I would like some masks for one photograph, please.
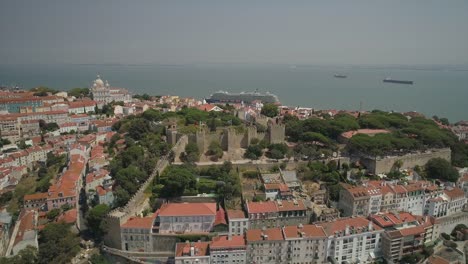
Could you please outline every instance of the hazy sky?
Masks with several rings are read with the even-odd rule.
[[[256,1],[252,0],[212,1],[195,0],[139,1],[122,0],[102,1],[0,0],[0,64],[33,63],[145,63],[172,64],[195,63],[265,63],[312,64],[468,64],[468,0],[457,0],[417,0],[321,1]]]

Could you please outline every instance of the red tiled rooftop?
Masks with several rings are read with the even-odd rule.
[[[226,225],[227,224],[225,216],[225,212],[223,208],[220,205],[220,207],[216,214],[215,219],[214,226],[222,224]]]
[[[307,237],[311,238],[312,237],[326,237],[326,235],[322,227],[321,227],[314,225],[304,225],[301,227],[297,226],[287,226],[283,228],[285,239],[292,238]]]
[[[47,199],[48,193],[34,193],[36,194],[32,194],[26,195],[24,197],[24,201],[33,200],[38,200]]]
[[[216,215],[216,203],[170,203],[166,204],[163,204],[160,209],[159,216],[181,216],[204,215]]]
[[[451,263],[447,260],[439,256],[433,255],[429,257],[427,261],[428,264],[449,264]]]
[[[195,249],[195,255],[193,256],[207,256],[208,252],[208,247],[210,243],[208,242],[195,242],[193,243],[178,243],[176,244],[175,257],[179,257],[188,256],[190,255],[190,249],[192,245]]]
[[[303,201],[301,200],[292,201],[290,200],[282,200],[281,202],[277,201],[276,200],[278,210],[281,211],[289,211],[302,210],[300,211],[306,210],[306,207]]]
[[[346,227],[347,226],[357,228],[367,227],[368,226],[370,221],[365,218],[361,217],[357,217],[353,218],[345,218],[332,221],[333,222],[329,222],[318,224],[323,227],[327,235],[330,236],[335,234],[335,232],[341,231],[345,231]],[[374,230],[381,230],[382,228],[376,225],[373,225]]]
[[[242,219],[246,218],[244,211],[240,210],[227,210],[227,213],[228,219]]]
[[[444,190],[444,193],[451,199],[455,199],[464,197],[464,191],[457,187],[453,187],[453,188],[448,190]]]
[[[265,213],[278,212],[278,209],[276,203],[273,201],[262,201],[258,202],[247,202],[247,210],[249,214],[256,213]]]
[[[244,236],[239,235],[230,236],[232,237],[229,240],[228,236],[221,236],[213,237],[210,247],[211,249],[224,248],[234,248],[245,247],[245,241]]]
[[[76,207],[65,212],[58,217],[57,222],[62,222],[70,224],[71,223],[75,223],[77,220],[77,211]]]
[[[152,228],[154,220],[154,217],[132,217],[126,221],[121,227],[124,228],[135,228],[148,229]]]
[[[284,240],[281,228],[269,228],[271,229],[267,229],[264,231],[260,229],[255,229],[247,230],[246,235],[246,240],[249,242],[260,241],[264,240],[271,241],[275,241]]]

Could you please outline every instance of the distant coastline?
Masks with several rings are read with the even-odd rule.
[[[283,105],[311,107],[318,109],[338,109],[359,110],[361,103],[363,110],[381,109],[387,111],[417,111],[429,116],[447,117],[450,121],[467,120],[468,114],[460,109],[466,109],[466,98],[468,98],[468,65],[332,65],[328,64],[318,65],[295,64],[294,68],[289,67],[293,64],[232,64],[210,63],[186,64],[129,64],[107,63],[106,64],[0,65],[0,85],[18,85],[25,89],[40,86],[47,86],[55,89],[66,90],[76,87],[89,87],[89,80],[99,73],[112,80],[116,86],[129,88],[133,93],[160,95],[173,94],[188,97],[204,98],[217,91],[222,90],[231,92],[252,91],[257,89],[261,92],[269,92],[278,95]],[[414,80],[415,84],[411,90],[396,85],[390,89],[381,82],[388,76],[396,79]],[[346,72],[349,78],[344,82],[331,76],[335,73]]]

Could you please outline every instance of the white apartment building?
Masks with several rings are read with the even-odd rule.
[[[280,264],[289,262],[287,258],[287,246],[284,239],[282,229],[280,228],[273,228],[267,229],[251,229],[246,232],[247,250],[247,263],[265,263]]]
[[[314,225],[304,225],[300,224],[296,226],[288,226],[283,228],[283,233],[287,250],[287,255],[286,257],[289,263],[327,263],[327,235],[322,227]]]
[[[330,222],[320,224],[328,237],[327,244],[327,256],[334,259],[338,263],[346,262],[351,263],[359,262],[362,263],[370,263],[377,257],[381,255],[381,237],[383,230],[381,227],[375,225],[370,221],[362,217],[356,217],[354,218],[348,218],[340,219]]]
[[[429,199],[425,206],[424,215],[432,216],[437,218],[452,215],[463,211],[463,206],[467,203],[467,199],[463,190],[457,187],[447,187],[443,192],[441,196]]]
[[[229,236],[242,235],[248,230],[249,226],[249,220],[245,215],[245,213],[241,210],[227,210],[228,224],[228,228]]]
[[[214,237],[209,246],[211,264],[233,264],[246,263],[246,258],[247,254],[246,249],[246,243],[243,235],[241,236],[222,236]]]

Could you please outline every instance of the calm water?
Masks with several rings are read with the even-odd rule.
[[[296,105],[313,107],[317,109],[328,109],[332,108],[358,110],[361,102],[364,110],[376,109],[402,111],[418,111],[430,116],[448,117],[451,121],[468,120],[468,67],[460,68],[434,68],[417,69],[390,67],[314,66],[271,66],[209,65],[199,66],[143,65],[0,65],[0,83],[5,85],[18,84],[25,88],[29,88],[42,85],[57,89],[66,90],[75,87],[88,87],[99,72],[113,86],[129,88],[133,93],[146,93],[155,95],[170,94],[203,98],[218,90],[224,90],[233,92],[258,90],[269,91],[278,95],[284,105]],[[387,77],[404,80],[413,80],[415,85],[404,85],[383,83],[382,80]],[[332,77],[334,73],[346,74],[349,78],[341,79]]]

